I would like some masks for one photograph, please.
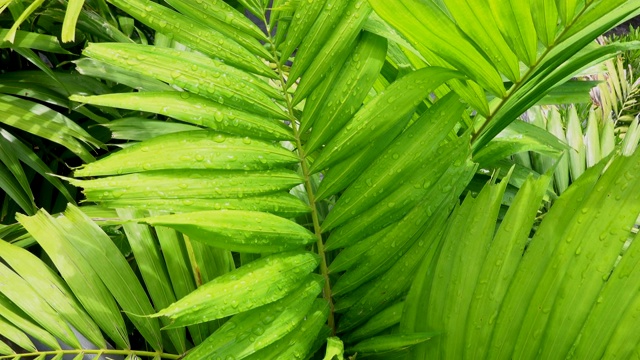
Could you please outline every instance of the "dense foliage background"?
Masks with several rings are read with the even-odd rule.
[[[639,358],[640,246],[635,240],[640,209],[639,97],[640,33],[626,24],[640,14],[638,0],[273,0],[57,0],[0,0],[0,268],[0,359],[37,358],[278,359]]]

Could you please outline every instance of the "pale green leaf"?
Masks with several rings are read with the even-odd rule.
[[[33,287],[39,291],[46,294],[44,300],[78,331],[85,336],[95,345],[105,347],[105,342],[98,328],[94,322],[79,305],[61,278],[35,256],[26,250],[5,242],[0,242],[0,257],[19,275]]]
[[[75,41],[75,34],[78,18],[84,4],[84,0],[69,0],[68,2],[62,27],[62,33],[61,37],[63,42],[71,42]]]
[[[39,243],[55,265],[58,270],[80,302],[102,330],[120,347],[129,347],[126,327],[115,301],[109,291],[101,280],[99,276],[87,262],[83,260],[82,255],[66,239],[66,233],[56,224],[54,219],[44,212],[40,212],[34,217],[17,216],[20,222]]]
[[[15,39],[11,42],[0,42],[0,48],[26,48],[62,54],[69,54],[69,52],[62,48],[57,38],[54,36],[25,31],[17,30],[15,34]],[[8,30],[0,29],[0,38],[4,39],[8,34]]]
[[[153,303],[156,310],[163,309],[176,301],[176,297],[173,292],[162,254],[160,253],[159,244],[151,232],[151,228],[145,225],[130,223],[124,223],[123,228],[126,235],[146,289]],[[186,349],[186,335],[184,327],[179,329],[171,329],[165,332],[171,342],[178,352],[183,353]],[[145,216],[143,211],[128,209],[116,209],[117,213],[120,218],[124,220]],[[161,319],[164,325],[168,325],[167,319]]]

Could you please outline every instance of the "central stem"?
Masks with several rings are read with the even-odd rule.
[[[302,145],[300,128],[298,124],[300,120],[295,117],[291,95],[286,91],[287,87],[283,69],[280,61],[276,52],[275,45],[271,36],[271,31],[268,31],[268,36],[272,51],[276,69],[283,92],[289,117],[294,134],[296,150],[298,155],[304,181],[304,184],[311,212],[314,233],[316,237],[317,252],[321,259],[320,268],[321,274],[324,279],[323,297],[328,302],[330,309],[327,322],[334,336],[336,332],[334,314],[334,307],[328,268],[321,229],[316,202],[315,194],[311,180],[311,175],[307,161],[307,156]]]

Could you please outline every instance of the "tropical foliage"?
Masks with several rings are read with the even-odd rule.
[[[640,209],[640,155],[634,67],[624,62],[640,45],[636,40],[596,42],[597,36],[640,13],[640,4],[633,0],[484,0],[299,0],[180,0],[0,1],[3,62],[8,64],[0,79],[0,186],[5,190],[0,251],[0,359],[83,357],[184,359],[505,358],[628,358],[637,354],[640,335],[636,330],[640,283],[635,225]],[[589,89],[597,85],[594,104],[587,106]],[[82,189],[81,206],[74,189]]]

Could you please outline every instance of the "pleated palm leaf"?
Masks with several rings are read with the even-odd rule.
[[[101,65],[118,74],[136,75],[151,84],[166,83],[170,88],[94,96],[71,96],[72,101],[164,115],[198,127],[189,131],[135,131],[138,142],[77,170],[71,183],[83,188],[88,201],[116,210],[131,245],[141,282],[108,237],[73,205],[59,218],[43,212],[19,220],[46,252],[64,280],[54,277],[74,313],[60,311],[35,292],[28,274],[4,255],[6,276],[19,285],[0,288],[13,320],[2,334],[40,334],[54,350],[56,337],[74,349],[42,353],[23,341],[21,347],[35,355],[94,354],[196,359],[301,359],[314,356],[332,333],[340,336],[327,342],[327,358],[384,353],[386,358],[535,357],[541,352],[562,358],[570,354],[624,354],[637,332],[631,330],[636,292],[619,293],[636,285],[633,255],[616,262],[638,213],[638,155],[615,158],[603,174],[604,162],[585,173],[555,203],[529,243],[528,237],[550,177],[526,180],[495,233],[499,210],[508,178],[458,202],[478,168],[473,160],[501,131],[534,131],[535,126],[512,121],[578,72],[637,43],[599,46],[592,41],[606,30],[640,12],[640,3],[629,1],[411,1],[274,1],[269,12],[266,1],[238,1],[265,24],[266,34],[240,12],[221,1],[167,0],[168,6],[145,0],[110,0],[112,4],[150,28],[171,47],[120,43],[90,43],[77,68]],[[119,308],[145,341],[135,349]],[[74,337],[73,328],[95,345],[89,351]],[[551,148],[564,145],[543,131]],[[32,302],[20,301],[19,294],[37,299]],[[117,349],[109,351],[104,334]],[[616,310],[615,322],[605,316]]]

